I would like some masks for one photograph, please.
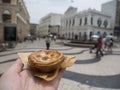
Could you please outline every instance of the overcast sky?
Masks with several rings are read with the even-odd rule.
[[[24,0],[28,11],[30,15],[30,22],[33,23],[39,23],[40,18],[41,18],[52,12],[53,13],[58,13],[62,14],[67,10],[69,6],[73,6],[78,8],[78,11],[88,10],[86,9],[90,8],[94,9],[93,8],[100,11],[101,9],[101,5],[106,2],[110,1],[112,0]]]

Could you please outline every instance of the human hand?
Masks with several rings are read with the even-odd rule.
[[[0,90],[57,90],[60,80],[63,74],[63,70],[60,71],[58,76],[52,81],[50,81],[48,82],[36,77],[32,76],[30,72],[27,70],[23,70],[22,72],[23,65],[20,59],[19,59],[12,65],[14,66],[12,66],[8,69],[9,70],[5,72],[0,79]]]

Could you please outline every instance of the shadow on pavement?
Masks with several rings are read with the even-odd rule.
[[[0,57],[6,56],[14,54],[17,54],[19,52],[33,52],[37,50],[30,50],[33,49],[37,49],[41,50],[42,49],[47,49],[45,48],[26,48],[22,49],[15,49],[18,50],[22,50],[27,49],[32,51],[26,51],[28,50],[24,51],[16,51],[5,54],[0,55]],[[68,50],[72,50],[74,48],[72,47],[64,49],[52,49],[55,50],[63,51]],[[12,51],[12,50],[11,49],[11,51]]]
[[[75,81],[80,83],[85,84],[96,87],[104,88],[119,89],[120,89],[120,75],[108,76],[97,76],[91,75],[81,74],[69,71],[65,71],[65,73],[63,77],[64,78]]]
[[[96,57],[92,59],[82,60],[78,60],[74,63],[77,64],[87,64],[96,63],[100,61],[101,59],[101,57],[96,58]]]
[[[74,55],[81,54],[89,50],[87,49],[85,50],[83,50],[79,52],[77,52],[71,53],[73,52],[67,53],[63,53],[66,55]]]

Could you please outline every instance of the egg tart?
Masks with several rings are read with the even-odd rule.
[[[51,80],[55,79],[58,74],[60,69],[65,68],[72,66],[75,62],[76,61],[74,56],[67,56],[62,53],[57,51],[58,50],[40,50],[38,51],[33,52],[29,53],[31,52],[27,53],[18,53],[18,55],[21,59],[24,65],[24,66],[28,68],[32,74],[32,75],[43,79],[47,81],[51,81]]]

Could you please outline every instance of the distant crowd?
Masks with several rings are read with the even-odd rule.
[[[96,57],[103,56],[104,54],[108,54],[112,53],[112,49],[114,44],[114,42],[113,38],[109,38],[103,37],[104,38],[99,37],[97,40],[97,42],[95,46],[95,47],[90,49],[90,53],[92,53],[92,50],[95,49],[96,49]]]

